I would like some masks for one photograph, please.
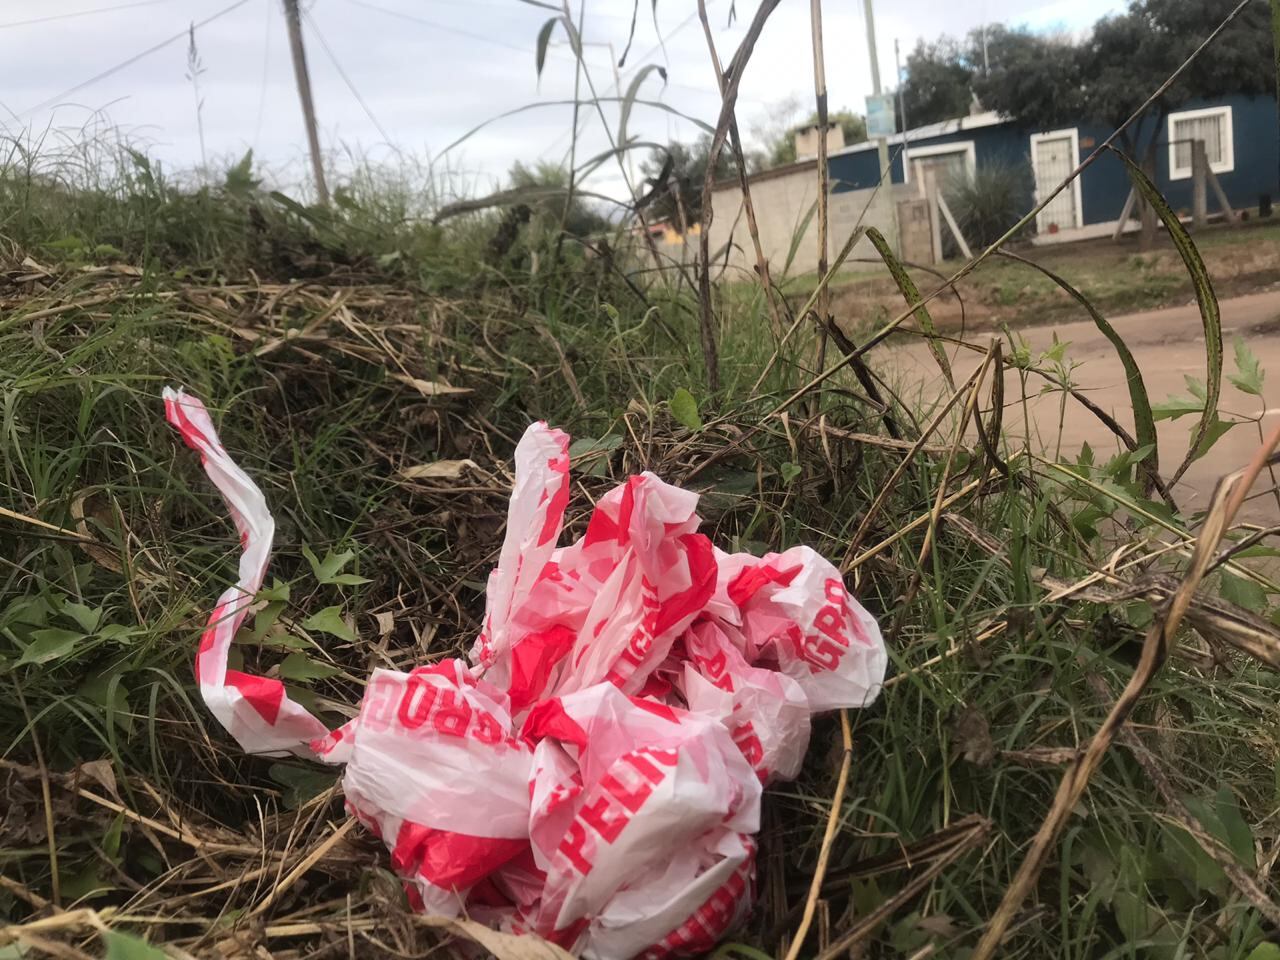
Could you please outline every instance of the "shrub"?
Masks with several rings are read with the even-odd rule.
[[[997,240],[1026,212],[1032,192],[1030,178],[1025,168],[1002,164],[989,164],[966,176],[954,178],[948,185],[946,197],[960,228],[971,247],[986,246]]]

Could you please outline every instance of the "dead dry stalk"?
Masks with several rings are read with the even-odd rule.
[[[1034,839],[1030,849],[974,951],[972,960],[988,960],[993,956],[1035,884],[1072,809],[1076,806],[1110,745],[1120,733],[1128,717],[1176,645],[1177,632],[1194,599],[1197,588],[1212,565],[1217,548],[1253,483],[1280,444],[1279,424],[1246,467],[1219,480],[1191,560],[1190,568],[1164,609],[1159,611],[1145,639],[1140,660],[1131,678],[1081,757],[1068,767],[1050,809]]]

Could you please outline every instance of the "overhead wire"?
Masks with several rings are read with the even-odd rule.
[[[344,69],[313,18],[308,11],[303,17],[339,75],[368,118],[383,138],[384,142],[389,145],[393,143],[392,139],[356,87]]]
[[[203,27],[228,14],[249,2],[249,0],[234,0],[236,1],[200,21],[193,23],[170,37],[63,91],[31,107],[16,116],[23,117],[57,104],[66,98],[126,68],[175,42],[188,38],[189,32]]]
[[[83,17],[110,13],[124,10],[170,2],[173,0],[134,0],[130,2],[106,7],[48,15],[24,20],[4,22],[0,24],[0,29],[6,29],[34,25]]]
[[[262,72],[260,80],[260,90],[253,142],[255,150],[259,143],[264,116],[271,47],[271,41],[272,11],[275,5],[272,1],[265,4]]]

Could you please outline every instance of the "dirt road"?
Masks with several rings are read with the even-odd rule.
[[[1225,359],[1220,415],[1224,420],[1263,415],[1263,427],[1272,426],[1280,415],[1280,290],[1221,300]],[[1200,313],[1193,304],[1108,318],[1135,355],[1152,402],[1160,403],[1173,394],[1188,395],[1184,374],[1205,380],[1204,344]],[[1051,347],[1055,337],[1066,342],[1065,361],[1076,365],[1070,377],[1079,388],[1132,432],[1133,426],[1126,376],[1113,348],[1089,319],[1077,322],[1035,326],[1020,330],[1034,355]],[[1118,450],[1118,440],[1089,412],[1068,396],[1061,426],[1062,392],[1055,392],[1029,400],[1032,442],[1072,458],[1087,441],[1102,461]],[[1187,513],[1204,506],[1218,476],[1245,463],[1259,444],[1258,429],[1251,423],[1232,428],[1205,457],[1193,464],[1179,485],[1178,500]],[[921,341],[889,349],[893,362],[881,367],[891,371],[905,398],[937,396],[943,386],[936,364]],[[1232,341],[1237,334],[1247,342],[1268,375],[1262,387],[1268,406],[1256,397],[1238,391],[1225,377],[1235,371]],[[1198,415],[1157,422],[1162,473],[1169,476],[1185,455]],[[1006,379],[1006,424],[1010,437],[1025,431],[1018,374],[1009,372]],[[1249,519],[1280,523],[1280,511],[1274,499],[1257,498],[1250,502]],[[957,380],[971,372],[981,359],[975,352],[950,350]],[[1027,393],[1035,394],[1043,381],[1032,377]]]

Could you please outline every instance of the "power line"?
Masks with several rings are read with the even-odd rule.
[[[338,60],[334,52],[325,39],[314,19],[309,12],[304,12],[304,18],[341,78],[368,118],[373,124],[388,145],[392,145],[392,139],[372,111]]]
[[[350,4],[379,12],[383,14],[430,27],[442,31],[523,53],[529,53],[527,48],[504,42],[485,35],[476,33],[382,6],[362,0],[347,0]]]
[[[134,0],[134,1],[113,6],[51,15],[23,20],[0,23],[0,29],[4,29],[34,25],[51,22],[109,13],[118,11],[170,2],[170,0]]]
[[[249,0],[237,0],[235,2],[212,15],[183,29],[166,39],[91,77],[28,109],[17,116],[21,117],[30,115],[58,103],[77,92],[123,70],[144,58],[180,40],[188,38],[190,31],[203,27],[249,2]]]
[[[257,142],[262,135],[262,117],[266,112],[266,69],[271,60],[271,11],[276,7],[270,0],[264,6],[266,16],[262,23],[262,78],[257,87],[257,121],[253,126],[253,146],[257,147]]]

